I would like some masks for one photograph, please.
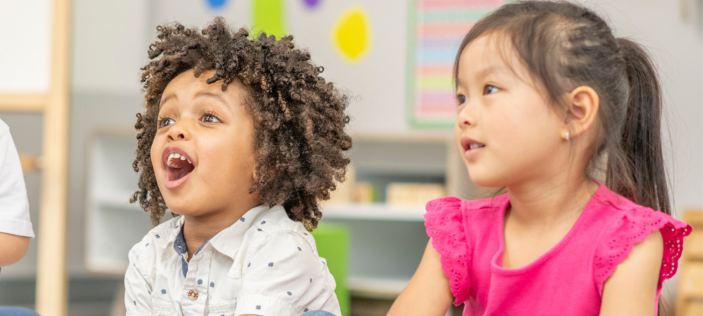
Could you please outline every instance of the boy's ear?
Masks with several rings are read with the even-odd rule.
[[[569,133],[569,138],[575,138],[582,134],[594,124],[599,108],[599,96],[595,90],[588,86],[579,86],[570,92],[568,96],[567,96],[568,108],[567,116],[565,121],[567,130],[564,134],[568,131]]]

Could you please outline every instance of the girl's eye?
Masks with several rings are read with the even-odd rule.
[[[204,122],[209,123],[217,123],[221,121],[215,116],[211,114],[205,114],[202,118],[201,120]]]
[[[484,95],[491,94],[499,91],[500,90],[496,87],[491,85],[486,85],[484,89]]]
[[[460,105],[466,102],[466,97],[463,95],[457,95],[457,100],[459,104]]]
[[[161,118],[158,123],[158,127],[161,128],[168,126],[176,122],[172,119],[167,117],[165,118]]]

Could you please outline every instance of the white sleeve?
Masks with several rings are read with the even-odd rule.
[[[0,232],[21,236],[30,237],[34,237],[30,216],[26,189],[21,166],[18,154],[8,128],[1,120],[0,123]]]
[[[279,231],[262,237],[258,247],[253,247],[253,253],[247,255],[247,260],[244,264],[241,291],[237,301],[235,316],[246,314],[263,315],[299,315],[309,310],[321,310],[329,306],[331,302],[334,307],[331,312],[339,309],[338,304],[334,291],[334,284],[329,284],[329,273],[324,260],[318,257],[312,245],[301,235],[292,231]]]
[[[144,273],[140,257],[145,248],[147,250],[148,242],[145,237],[141,242],[132,247],[129,253],[129,265],[125,277],[125,305],[128,316],[147,315],[152,315],[151,298],[152,287]]]

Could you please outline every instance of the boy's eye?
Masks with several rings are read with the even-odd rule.
[[[209,123],[217,123],[221,121],[215,116],[211,114],[205,114],[202,118],[201,120],[204,122]]]
[[[463,95],[457,95],[457,100],[459,104],[460,105],[466,102],[466,97]]]
[[[500,90],[496,87],[491,85],[486,85],[484,89],[484,90],[483,94],[485,95],[497,92]]]
[[[174,123],[174,120],[170,118],[163,118],[159,120],[158,125],[159,128],[165,127],[170,125]]]

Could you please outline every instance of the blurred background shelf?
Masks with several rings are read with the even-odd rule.
[[[380,277],[366,277],[360,276],[358,277],[350,277],[348,280],[348,286],[353,296],[368,298],[380,298],[393,299],[399,295],[400,293],[408,283],[410,279],[403,279],[401,278],[395,279]]]
[[[325,219],[369,220],[392,221],[424,222],[424,218],[425,210],[423,206],[397,206],[380,203],[370,204],[353,203],[351,204],[327,204],[322,207],[323,217]]]
[[[321,209],[324,219],[332,219],[367,220],[390,221],[424,222],[425,207],[420,206],[399,206],[389,205],[382,203],[367,204],[359,203],[352,203],[348,204],[333,204],[323,205]],[[137,201],[134,203],[128,203],[133,191],[125,191],[113,194],[106,194],[95,199],[97,206],[101,208],[112,209],[120,209],[143,212]]]

